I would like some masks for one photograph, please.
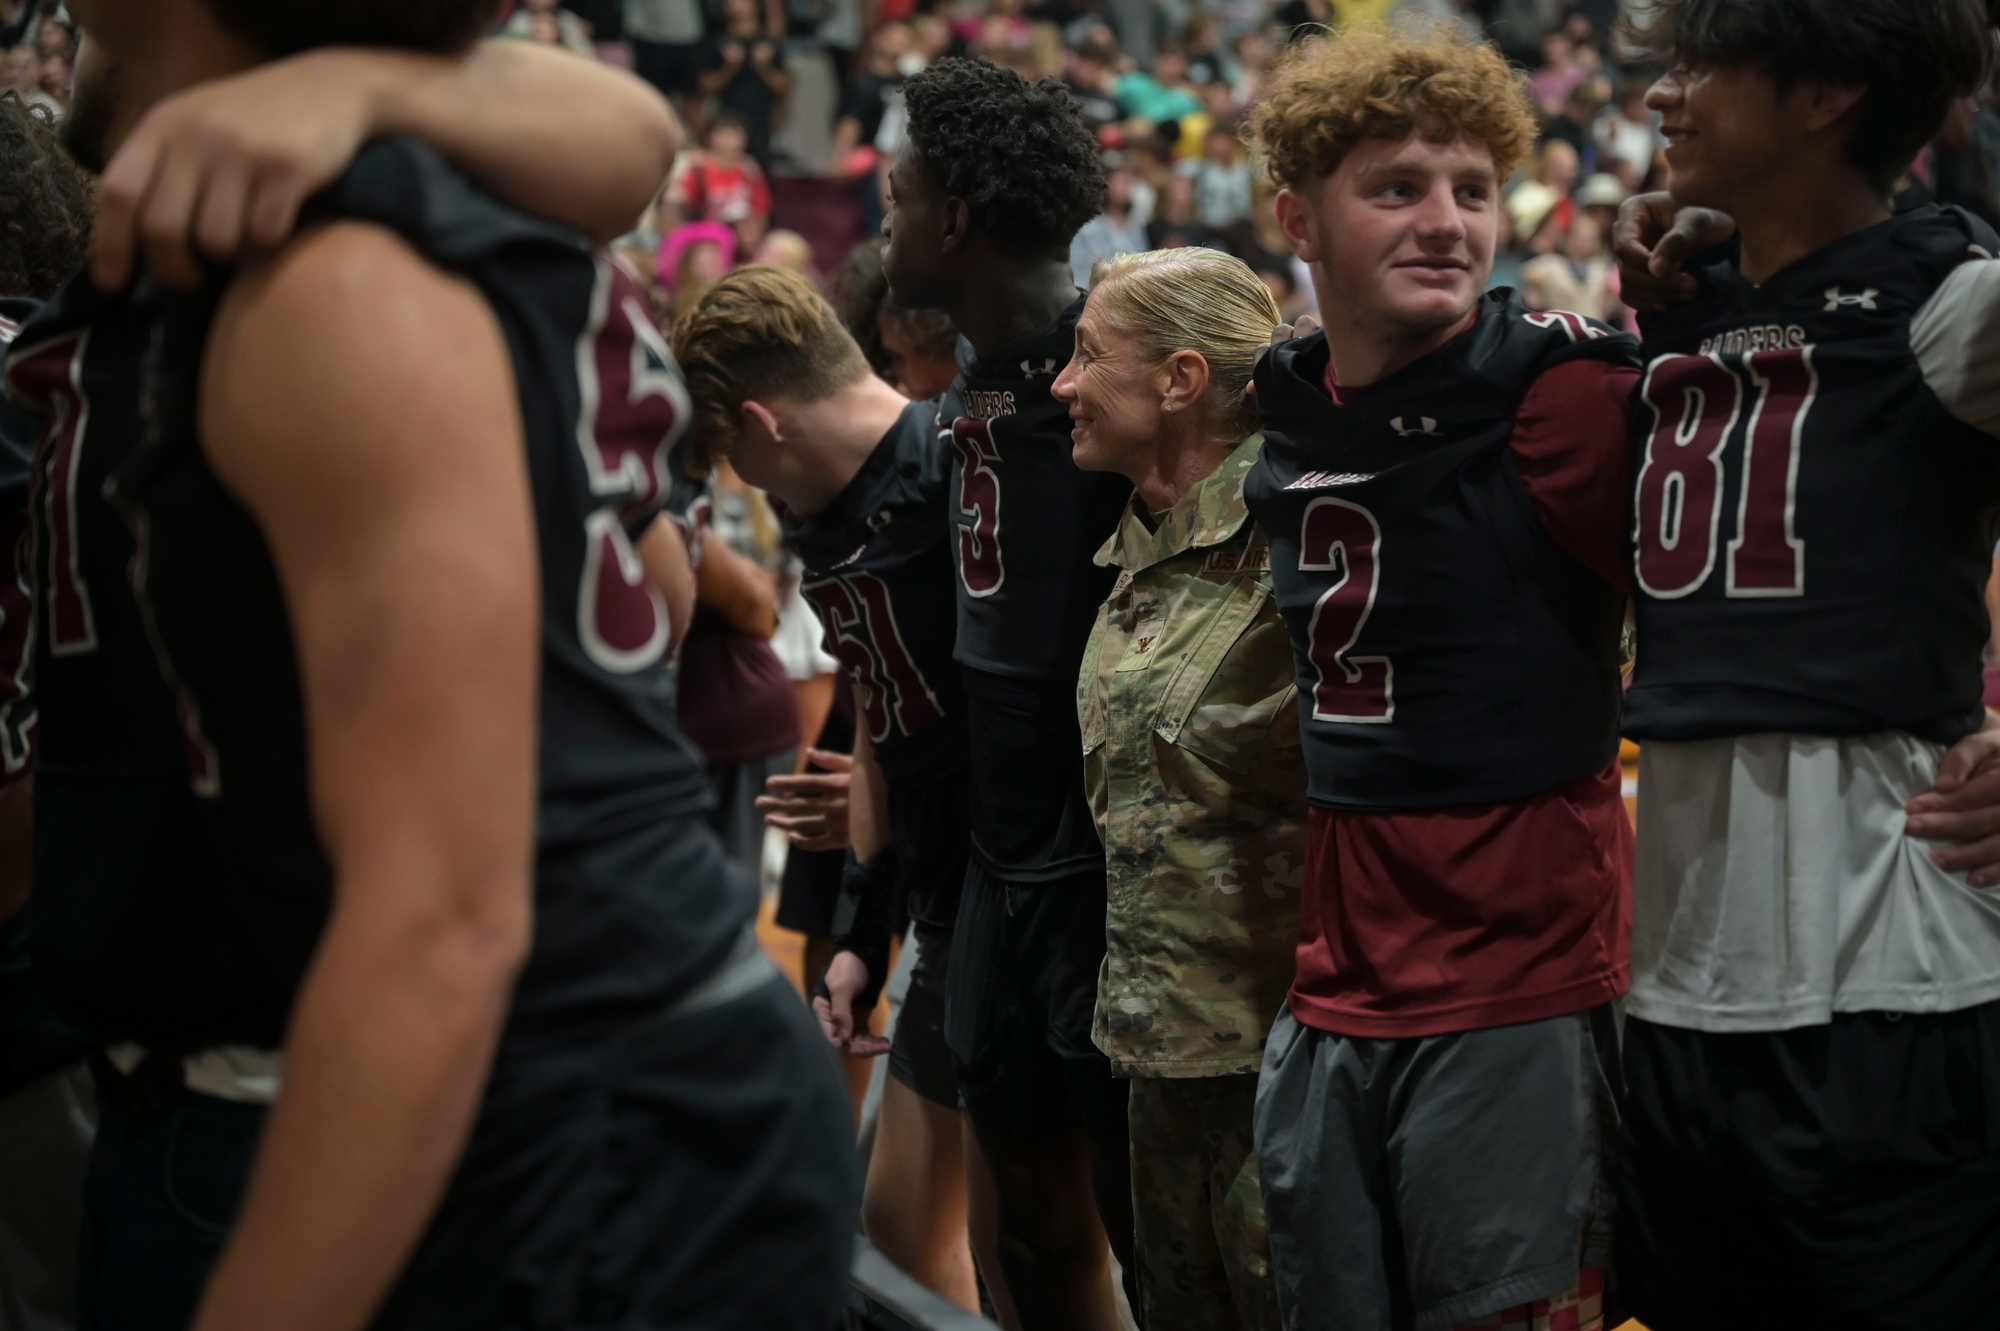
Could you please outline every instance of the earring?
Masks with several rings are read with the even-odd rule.
[[[1163,412],[1173,412],[1176,408],[1176,404],[1168,403],[1163,405]]]

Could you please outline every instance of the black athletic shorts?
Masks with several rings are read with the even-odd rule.
[[[846,1089],[818,1027],[785,979],[739,965],[739,991],[711,990],[715,1005],[556,1048],[502,1052],[473,1136],[436,1219],[375,1323],[376,1331],[556,1331],[595,1326],[667,1331],[829,1331],[841,1314],[860,1186]],[[80,1331],[184,1331],[234,1221],[262,1129],[262,1108],[186,1093],[142,1113],[108,1110],[91,1166],[82,1252]]]
[[[1004,882],[975,863],[969,870],[961,900],[951,960],[945,1032],[957,1060],[964,1103],[981,1131],[1030,1140],[1082,1126],[1099,1152],[1125,1157],[1127,1081],[1111,1077],[1109,1061],[1090,1039],[1098,974],[1105,952],[1106,889],[1103,871],[1034,884]]]
[[[889,1058],[889,1073],[923,1099],[957,1110],[961,1101],[954,1060],[945,1037],[944,1023],[952,936],[949,930],[941,930],[920,921],[914,924],[917,953],[906,994],[897,1015]]]
[[[1617,1276],[1633,1314],[1654,1331],[1919,1331],[2000,1326],[2000,1003],[1948,1014],[1837,1014],[1831,1024],[1771,1033],[1714,1034],[1628,1020],[1623,1053],[1627,1093],[1617,1162]]]

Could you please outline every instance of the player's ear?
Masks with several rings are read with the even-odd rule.
[[[741,405],[740,416],[742,426],[746,434],[759,435],[775,444],[782,442],[782,435],[777,417],[763,404],[752,400],[747,400]]]
[[[1295,255],[1309,264],[1320,260],[1312,223],[1312,204],[1302,192],[1288,186],[1279,191],[1274,202],[1280,227]]]
[[[1801,91],[1806,100],[1805,115],[1805,127],[1812,132],[1820,132],[1830,127],[1855,110],[1868,93],[1868,86],[1864,83],[1841,83],[1811,82],[1803,85]]]
[[[970,242],[972,227],[969,206],[962,198],[950,196],[944,199],[938,211],[940,252],[947,255],[954,253]]]

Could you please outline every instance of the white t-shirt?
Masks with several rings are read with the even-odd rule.
[[[1957,1010],[2000,998],[2000,888],[1978,890],[1929,862],[1930,843],[1905,836],[1903,802],[1932,784],[1942,748],[1896,732],[1843,739],[1767,734],[1686,743],[1648,742],[1641,751],[1630,1014],[1655,1023],[1716,1032],[1779,1030],[1828,1022],[1835,1011],[1937,1012]],[[1974,260],[1955,270],[1912,323],[1912,345],[1926,381],[1953,417],[2000,438],[2000,260]]]

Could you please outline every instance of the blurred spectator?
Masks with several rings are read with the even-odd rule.
[[[41,24],[41,16],[36,0],[0,0],[0,50],[10,50],[25,45],[31,45]]]
[[[800,739],[798,704],[793,684],[771,644],[779,622],[778,586],[747,513],[754,495],[730,474],[716,477],[714,510],[718,526],[702,532],[703,552],[697,567],[697,610],[681,650],[679,710],[684,733],[704,753],[717,802],[709,817],[731,857],[755,874],[760,870],[766,825],[756,805],[769,777],[791,771]]]
[[[1218,82],[1234,86],[1239,72],[1233,54],[1223,43],[1221,22],[1213,12],[1198,13],[1189,20],[1182,38],[1182,46],[1187,64],[1189,81],[1197,85],[1206,85]]]
[[[1270,65],[1274,53],[1271,41],[1260,31],[1252,30],[1238,34],[1233,45],[1237,73],[1232,85],[1236,102],[1239,107],[1246,107],[1261,97],[1268,78]]]
[[[1065,82],[1081,106],[1084,119],[1095,131],[1122,119],[1122,112],[1115,96],[1117,49],[1107,33],[1084,42],[1071,51],[1066,63]]]
[[[522,7],[506,20],[501,33],[509,37],[528,39],[562,46],[585,56],[594,56],[590,26],[572,11],[559,7],[557,0],[524,0]]]
[[[1592,74],[1591,63],[1568,36],[1557,31],[1546,35],[1542,45],[1543,63],[1529,78],[1536,100],[1544,115],[1552,118],[1560,114],[1571,91]]]
[[[705,221],[722,223],[736,229],[739,249],[752,249],[762,240],[772,209],[772,198],[767,179],[758,162],[749,155],[750,131],[744,120],[737,114],[725,113],[716,117],[709,127],[700,150],[683,153],[667,185],[668,223]]]
[[[1159,198],[1154,216],[1146,226],[1150,249],[1162,249],[1189,246],[1212,246],[1215,239],[1195,216],[1195,194],[1193,181],[1188,176],[1176,174],[1170,177]]]
[[[1593,129],[1600,151],[1600,169],[1615,175],[1628,192],[1638,192],[1651,172],[1656,154],[1665,143],[1658,129],[1659,117],[1644,105],[1651,80],[1629,70],[1621,85],[1618,100],[1603,111]]]
[[[1570,91],[1559,114],[1549,121],[1544,130],[1547,141],[1560,141],[1576,152],[1582,172],[1589,173],[1597,168],[1599,151],[1595,131],[1600,113],[1610,100],[1608,81],[1601,76],[1595,76],[1580,83]]]
[[[25,95],[39,90],[41,61],[34,47],[23,42],[5,49],[0,55],[0,88],[13,89]]]
[[[688,101],[695,93],[704,61],[702,0],[624,0],[624,29],[633,49],[635,71],[685,112]]]
[[[1089,288],[1094,265],[1117,254],[1139,252],[1152,248],[1146,226],[1151,210],[1151,188],[1137,181],[1127,160],[1120,153],[1106,156],[1107,183],[1105,211],[1082,228],[1072,242],[1070,263],[1078,287]],[[1139,207],[1135,192],[1144,189],[1146,207]]]
[[[1605,237],[1611,235],[1618,210],[1628,196],[1628,192],[1616,177],[1607,173],[1600,173],[1590,177],[1577,191],[1574,201],[1581,212],[1596,218]]]
[[[960,337],[948,314],[934,310],[910,310],[885,301],[878,311],[879,341],[889,360],[884,378],[913,400],[925,400],[943,395],[958,375],[957,350]]]
[[[1135,70],[1120,77],[1114,87],[1114,96],[1125,116],[1156,124],[1178,120],[1203,109],[1202,101],[1187,82],[1187,58],[1178,48],[1168,47],[1156,54],[1151,73]]]
[[[1521,287],[1521,273],[1526,259],[1531,257],[1517,235],[1514,219],[1515,213],[1514,197],[1510,197],[1497,215],[1494,261],[1488,285],[1489,291],[1508,287],[1517,290]]]
[[[1585,213],[1572,221],[1557,253],[1543,254],[1529,260],[1522,268],[1522,295],[1524,303],[1534,310],[1565,310],[1617,325],[1622,320],[1622,309],[1613,282],[1613,267],[1608,253],[1607,234],[1596,217]]]
[[[1507,197],[1505,205],[1517,249],[1531,256],[1553,252],[1563,232],[1560,207],[1574,205],[1542,182],[1530,180],[1520,185]]]
[[[691,222],[676,228],[666,239],[662,247],[657,271],[661,285],[669,294],[669,320],[675,320],[694,305],[707,290],[734,266],[737,249],[737,232],[721,222]]]
[[[873,371],[893,384],[896,380],[889,374],[893,358],[883,345],[880,328],[880,316],[887,299],[887,283],[882,260],[887,243],[878,238],[870,238],[856,245],[836,269],[829,285],[829,298],[850,335],[854,337]]]
[[[723,0],[723,34],[707,43],[697,87],[703,97],[712,98],[720,109],[739,118],[746,131],[748,152],[761,166],[769,166],[772,126],[777,105],[790,86],[790,77],[780,65],[778,44],[766,34],[766,21],[757,0]]]
[[[1222,231],[1250,218],[1253,197],[1253,172],[1248,153],[1233,123],[1218,123],[1210,126],[1205,136],[1203,157],[1189,173],[1194,181],[1196,219],[1211,231]]]
[[[908,25],[888,22],[871,39],[868,65],[849,85],[834,132],[831,155],[834,174],[855,181],[862,204],[861,234],[868,235],[879,229],[884,211],[887,167],[900,143],[902,133],[901,86],[917,59],[913,51],[913,34]]]
[[[758,244],[753,253],[751,262],[788,269],[817,282],[818,276],[813,267],[813,252],[810,244],[797,232],[781,229],[772,231]]]
[[[1251,260],[1251,266],[1272,296],[1286,322],[1295,323],[1299,316],[1312,311],[1310,303],[1302,294],[1302,286],[1291,255],[1261,252]]]

